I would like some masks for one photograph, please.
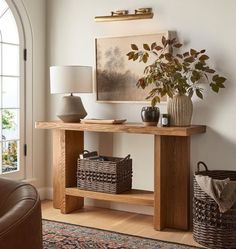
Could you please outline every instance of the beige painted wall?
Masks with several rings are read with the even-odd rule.
[[[67,65],[71,64],[94,65],[95,61],[95,54],[94,41],[95,37],[114,36],[137,34],[154,33],[166,30],[177,32],[179,40],[185,43],[185,48],[207,49],[213,66],[228,78],[227,88],[217,96],[213,93],[205,91],[205,101],[194,100],[194,111],[193,124],[206,124],[208,128],[206,134],[193,137],[191,145],[191,165],[193,172],[198,161],[203,160],[213,169],[236,169],[235,161],[236,149],[236,134],[235,130],[236,124],[235,108],[236,104],[236,49],[235,45],[236,33],[234,26],[235,18],[236,0],[225,1],[217,0],[201,0],[197,1],[191,0],[141,0],[137,1],[133,0],[128,1],[122,0],[101,0],[97,1],[91,0],[49,0],[47,4],[47,50],[48,65]],[[100,149],[100,152],[109,152],[113,151],[114,155],[124,156],[129,153],[132,155],[134,172],[133,187],[153,190],[153,137],[146,135],[122,135],[108,136],[106,140],[104,135],[94,134],[86,134],[86,149]],[[95,102],[95,94],[91,95],[83,95],[83,100],[90,117],[115,118],[126,118],[130,121],[140,121],[140,110],[143,104],[101,104]],[[109,14],[111,10],[124,9],[134,10],[139,7],[152,7],[155,14],[153,20],[146,20],[98,23],[94,22],[94,16]],[[47,119],[52,120],[56,118],[55,113],[57,104],[62,96],[50,96],[49,91],[49,83],[46,88],[47,100]],[[47,148],[47,186],[52,186],[51,161],[51,137],[48,133]],[[161,111],[166,111],[166,105],[160,105]],[[45,75],[48,79],[48,67]],[[123,207],[112,204],[119,208]]]

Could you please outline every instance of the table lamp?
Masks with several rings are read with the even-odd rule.
[[[69,96],[64,96],[59,104],[59,108],[57,113],[57,117],[61,119],[62,121],[67,122],[80,122],[80,119],[86,117],[87,113],[83,105],[81,98],[78,96],[73,96],[73,93],[92,93],[92,67],[86,66],[51,66],[50,69],[50,90],[51,94],[62,94],[69,93]]]

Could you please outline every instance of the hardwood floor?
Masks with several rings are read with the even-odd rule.
[[[52,201],[42,201],[42,214],[44,219],[46,219],[64,222],[102,229],[107,230],[123,233],[157,239],[181,243],[191,245],[200,246],[192,239],[192,232],[189,232],[173,230],[168,229],[160,232],[153,229],[153,217],[148,215],[144,215],[114,210],[91,207],[87,206],[83,209],[66,215],[60,213],[60,209],[54,209],[53,206]]]

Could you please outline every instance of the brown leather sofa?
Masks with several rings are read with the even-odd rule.
[[[39,196],[35,188],[29,184],[13,181],[6,179],[0,178],[0,249],[42,249],[42,229],[41,206]]]

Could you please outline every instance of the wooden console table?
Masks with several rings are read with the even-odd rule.
[[[84,197],[110,201],[137,204],[150,206],[154,206],[154,229],[161,230],[165,228],[174,228],[187,230],[189,227],[189,213],[190,163],[190,136],[196,134],[203,133],[207,130],[205,126],[201,126],[193,125],[189,127],[145,127],[140,124],[121,124],[123,125],[98,124],[64,123],[57,121],[53,122],[36,122],[35,127],[39,129],[53,129],[53,202],[54,208],[59,208],[65,214],[73,211],[82,208],[84,203]],[[81,190],[76,188],[76,166],[77,158],[84,148],[84,131],[93,132],[127,133],[144,134],[154,134],[154,191],[133,190],[120,194],[108,194]]]

